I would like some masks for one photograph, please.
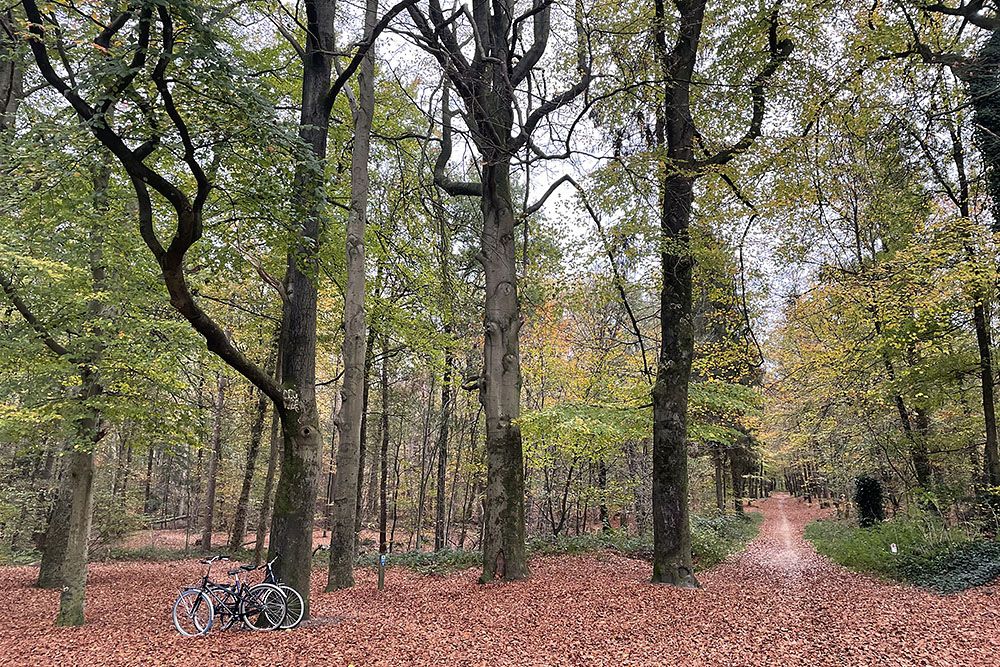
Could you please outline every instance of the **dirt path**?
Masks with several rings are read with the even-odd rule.
[[[944,597],[850,573],[819,557],[801,537],[803,527],[817,511],[787,497],[777,496],[761,504],[766,517],[759,537],[739,556],[702,575],[703,589],[687,591],[649,585],[649,565],[608,554],[535,559],[531,580],[514,584],[478,586],[472,571],[431,579],[391,569],[385,593],[377,593],[372,572],[359,572],[359,585],[352,591],[322,594],[323,571],[314,576],[314,621],[307,627],[280,633],[226,632],[191,640],[179,638],[169,625],[169,608],[178,586],[197,577],[197,564],[128,563],[93,566],[86,628],[66,630],[51,627],[58,595],[29,588],[35,572],[32,568],[0,568],[0,612],[7,621],[0,628],[0,646],[5,664],[28,665],[282,664],[367,665],[716,665],[810,665],[939,665],[1000,666],[1000,588],[992,587]]]

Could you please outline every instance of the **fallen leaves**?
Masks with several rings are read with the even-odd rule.
[[[214,632],[204,638],[184,639],[173,630],[168,612],[179,587],[198,578],[202,568],[196,562],[168,563],[137,562],[92,565],[88,591],[87,625],[74,630],[52,627],[59,594],[30,587],[37,572],[34,568],[0,568],[1,612],[0,645],[7,665],[168,665],[213,664],[442,665],[703,665],[750,666],[774,664],[823,666],[892,665],[1000,665],[1000,605],[995,586],[946,597],[848,572],[818,556],[801,538],[801,527],[818,514],[814,509],[780,496],[762,503],[766,518],[761,534],[741,555],[701,575],[702,590],[680,590],[648,584],[649,564],[613,555],[544,557],[532,561],[532,579],[510,584],[480,586],[472,569],[441,578],[424,577],[402,569],[389,569],[386,591],[377,592],[374,571],[359,570],[354,590],[322,593],[324,571],[317,569],[313,582],[313,620],[297,630],[270,633]]]

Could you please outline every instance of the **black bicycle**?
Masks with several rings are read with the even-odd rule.
[[[174,604],[172,614],[174,626],[181,635],[190,637],[208,634],[217,618],[222,629],[228,629],[238,621],[251,630],[274,630],[280,627],[286,615],[286,595],[276,584],[264,583],[249,586],[243,582],[240,575],[258,568],[245,565],[228,571],[232,581],[227,584],[214,583],[210,577],[212,566],[216,561],[229,561],[224,557],[216,556],[200,562],[208,566],[200,585],[183,588]]]
[[[260,567],[266,571],[263,583],[277,586],[285,596],[286,612],[279,629],[289,629],[297,627],[301,623],[304,613],[304,601],[299,592],[292,587],[280,581],[274,573],[273,566],[280,556],[276,556]]]

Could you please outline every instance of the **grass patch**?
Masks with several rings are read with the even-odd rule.
[[[928,519],[907,517],[882,523],[870,528],[861,528],[852,522],[841,520],[818,520],[806,526],[804,535],[822,555],[851,570],[875,574],[890,579],[912,584],[942,593],[952,593],[987,584],[1000,577],[1000,541],[976,539],[957,529],[946,530]],[[897,554],[892,553],[891,544],[897,544]]]

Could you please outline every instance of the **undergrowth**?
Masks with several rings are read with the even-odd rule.
[[[755,512],[744,516],[692,517],[692,551],[697,570],[708,569],[744,547],[758,532],[763,517]],[[620,530],[606,533],[591,533],[577,536],[537,537],[530,538],[527,543],[529,555],[577,555],[607,550],[638,559],[652,561],[653,547],[651,535],[635,535]],[[480,551],[447,549],[437,552],[406,552],[390,554],[389,565],[408,567],[422,574],[441,575],[482,565]],[[362,554],[357,561],[361,567],[377,567],[377,554]]]
[[[852,570],[871,573],[887,578],[916,585],[942,593],[952,593],[987,584],[1000,577],[1000,542],[971,535],[962,530],[945,528],[934,520],[922,516],[898,518],[863,529],[851,521],[823,519],[806,525],[805,536],[821,554]],[[892,550],[892,544],[896,544],[896,554]]]

